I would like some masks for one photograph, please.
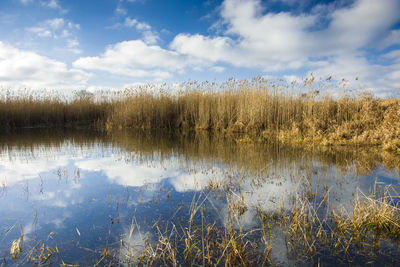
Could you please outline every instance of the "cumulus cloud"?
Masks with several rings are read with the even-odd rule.
[[[33,52],[18,49],[0,42],[0,86],[4,88],[13,88],[17,87],[24,88],[49,88],[53,89],[60,88],[78,88],[85,85],[90,76],[87,72],[72,68],[68,68],[66,64],[40,55]]]
[[[134,40],[132,41],[124,41],[108,47],[102,55],[94,57],[84,57],[79,59],[73,63],[74,67],[90,70],[97,70],[106,71],[115,74],[133,77],[144,77],[166,79],[172,76],[172,72],[180,72],[188,63],[185,59],[185,57],[176,52],[164,49],[159,46],[150,46],[140,40]]]
[[[260,68],[267,72],[281,71],[285,72],[296,71],[303,68],[320,73],[328,73],[339,78],[351,76],[364,78],[374,86],[380,86],[394,88],[399,81],[393,83],[388,80],[383,83],[375,82],[380,76],[397,77],[390,67],[374,64],[368,61],[366,49],[373,49],[378,50],[399,43],[399,31],[390,29],[400,20],[400,2],[393,0],[378,1],[370,0],[358,0],[349,6],[337,8],[331,11],[326,19],[328,23],[324,28],[318,28],[321,16],[325,16],[324,7],[320,5],[310,13],[295,14],[288,12],[275,13],[270,11],[263,13],[264,8],[259,0],[246,1],[242,0],[225,0],[221,7],[221,25],[225,25],[225,29],[222,35],[213,37],[196,34],[178,34],[170,44],[170,48],[182,54],[216,63],[223,62],[240,67],[251,67]],[[325,9],[332,9],[332,6],[326,6]]]
[[[315,31],[310,30],[315,26],[319,19],[317,14],[306,14],[294,15],[288,12],[260,14],[261,2],[256,0],[249,1],[235,0],[225,0],[222,6],[221,13],[223,21],[227,26],[224,37],[216,37],[212,38],[199,35],[178,35],[171,44],[172,48],[183,53],[208,58],[211,48],[222,52],[221,48],[230,50],[223,54],[217,53],[220,57],[214,57],[215,60],[227,61],[233,64],[238,58],[252,57],[246,61],[251,65],[268,68],[276,63],[310,59],[310,57],[336,55],[346,51],[354,51],[369,45],[389,31],[391,26],[395,24],[400,18],[396,7],[400,8],[400,4],[392,0],[383,1],[359,0],[351,7],[334,10],[330,17],[331,23],[324,29]],[[198,51],[197,47],[204,47],[203,51]],[[227,37],[228,35],[237,37]]]
[[[168,79],[177,73],[182,73],[187,69],[198,71],[207,70],[215,72],[225,71],[226,67],[251,68],[262,71],[269,76],[299,77],[313,73],[317,76],[331,76],[338,80],[343,79],[354,80],[358,77],[357,84],[362,83],[363,88],[377,88],[386,95],[399,87],[400,79],[398,71],[400,35],[400,30],[395,28],[400,19],[400,2],[396,0],[356,0],[350,3],[341,1],[328,4],[316,4],[310,11],[298,10],[278,12],[269,9],[268,3],[264,3],[259,0],[224,0],[219,10],[220,18],[215,24],[220,28],[213,35],[178,33],[166,48],[157,45],[159,37],[149,24],[128,17],[114,27],[133,28],[142,34],[142,40],[133,40],[116,43],[107,47],[104,53],[98,56],[80,58],[73,63],[74,67],[89,70],[98,70],[120,75],[137,78],[153,78],[158,81]],[[296,2],[289,0],[282,1],[289,6],[294,6]],[[371,55],[385,59],[372,61]],[[310,1],[305,0],[301,6],[309,5]],[[38,31],[44,35],[53,33],[45,31]]]

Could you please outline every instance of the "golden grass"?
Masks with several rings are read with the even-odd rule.
[[[96,96],[80,94],[73,99],[64,99],[52,96],[17,96],[3,97],[0,101],[0,129],[6,129],[22,127],[83,126],[97,126],[104,129],[134,128],[181,129],[209,129],[232,132],[247,132],[268,138],[273,134],[283,140],[290,140],[294,142],[315,142],[327,145],[336,144],[382,144],[386,150],[392,150],[400,153],[400,99],[382,100],[376,99],[365,93],[344,93],[338,97],[332,97],[328,95],[319,95],[322,88],[338,89],[327,81],[315,82],[315,78],[307,79],[301,84],[287,84],[281,81],[272,82],[259,77],[249,80],[239,80],[231,79],[222,84],[189,82],[181,85],[182,91],[172,92],[168,88],[156,89],[151,85],[136,89],[130,89],[114,94],[110,93]],[[248,139],[243,139],[246,144]]]
[[[21,249],[20,245],[21,241],[21,238],[17,238],[19,239],[13,241],[10,249],[10,254],[12,259],[18,259],[20,257]]]
[[[274,265],[272,254],[275,249],[272,244],[276,234],[272,232],[272,227],[285,235],[286,248],[288,253],[294,257],[296,263],[309,264],[329,251],[329,256],[344,257],[342,262],[352,262],[351,257],[361,256],[368,260],[372,253],[379,253],[380,247],[379,242],[388,238],[396,243],[400,235],[400,228],[399,224],[400,212],[393,198],[387,189],[382,197],[377,197],[376,193],[366,196],[356,197],[352,209],[338,213],[336,209],[330,209],[328,189],[320,200],[316,201],[317,195],[306,187],[305,191],[296,193],[292,196],[293,206],[288,209],[282,205],[278,205],[276,210],[266,213],[261,208],[257,208],[257,213],[259,220],[257,227],[245,230],[240,225],[240,217],[247,211],[247,205],[239,195],[232,191],[235,185],[223,184],[221,193],[226,197],[228,212],[228,218],[223,227],[219,226],[217,221],[207,220],[205,204],[210,192],[221,189],[220,185],[217,189],[210,185],[207,192],[201,193],[202,197],[194,198],[187,223],[178,226],[169,222],[163,229],[157,222],[154,226],[157,238],[150,243],[147,237],[144,252],[136,259],[130,258],[133,253],[127,254],[128,261],[139,265],[154,266],[162,265],[175,266],[233,266]],[[132,226],[130,234],[135,230]]]
[[[352,212],[346,215],[343,210],[339,211],[332,210],[335,222],[337,232],[343,235],[351,235],[353,242],[362,240],[371,235],[380,236],[396,240],[399,240],[400,236],[400,210],[398,206],[398,196],[392,196],[389,192],[390,187],[387,187],[381,197],[378,196],[376,190],[369,196],[361,195],[357,195],[355,198]]]
[[[77,97],[71,100],[63,99],[51,95],[45,96],[21,95],[22,96],[3,97],[0,101],[0,129],[5,130],[15,128],[38,127],[46,127],[87,126],[92,126],[102,122],[106,119],[106,115],[111,103],[104,101],[96,101],[90,97]]]
[[[191,205],[188,221],[177,226],[173,222],[169,222],[162,227],[159,223],[155,223],[153,227],[156,231],[157,238],[154,242],[150,242],[148,238],[145,238],[145,247],[140,255],[136,258],[132,258],[133,253],[131,248],[127,245],[126,262],[147,266],[217,266],[234,266],[271,265],[270,253],[271,249],[265,236],[264,251],[261,243],[254,240],[255,233],[260,232],[260,228],[246,231],[235,228],[235,216],[229,216],[228,220],[224,226],[218,226],[217,221],[210,221],[205,214],[207,211],[206,205],[210,192],[203,192],[198,195],[194,195]],[[133,223],[129,236],[130,238],[135,228]],[[232,213],[235,213],[232,207],[236,205],[231,202],[230,208]]]

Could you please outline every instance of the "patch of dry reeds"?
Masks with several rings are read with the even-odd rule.
[[[149,266],[157,265],[172,266],[239,266],[243,266],[259,264],[269,265],[272,263],[270,257],[270,247],[265,239],[265,251],[260,250],[260,246],[254,239],[254,234],[260,232],[260,229],[244,231],[243,229],[237,229],[234,225],[234,218],[230,215],[225,226],[220,226],[217,221],[211,221],[207,219],[204,206],[209,194],[202,193],[197,197],[195,196],[191,205],[189,217],[187,222],[183,224],[177,225],[173,223],[168,223],[165,227],[161,227],[157,222],[154,226],[157,238],[153,243],[147,241],[144,249],[137,259],[130,259],[137,264]],[[234,204],[230,206],[231,212],[235,212],[233,209]]]
[[[379,196],[376,190],[368,196],[365,195],[361,192],[355,197],[353,205],[353,210],[349,212],[344,211],[332,210],[335,223],[336,232],[342,236],[350,236],[353,243],[363,241],[373,236],[376,238],[382,237],[394,240],[399,240],[400,236],[400,211],[399,207],[398,196],[393,196],[390,192],[390,187],[386,187],[382,196]]]
[[[379,100],[366,93],[355,93],[347,90],[340,96],[320,95],[323,89],[338,89],[328,81],[322,80],[317,82],[313,76],[300,83],[288,84],[282,81],[268,81],[259,76],[249,80],[239,80],[231,79],[222,84],[190,82],[181,84],[179,92],[167,86],[161,88],[149,85],[112,94],[108,97],[80,93],[68,100],[55,96],[21,96],[3,97],[0,101],[0,128],[51,126],[97,125],[105,129],[132,128],[169,129],[209,129],[232,132],[253,132],[268,139],[273,134],[284,140],[307,142],[311,141],[327,145],[334,144],[382,144],[386,150],[393,150],[400,153],[400,121],[396,118],[400,117],[400,103],[399,99]]]
[[[51,95],[19,95],[7,96],[0,98],[0,129],[7,130],[16,128],[47,127],[90,126],[103,125],[111,104],[105,101],[97,101],[93,98],[89,96],[82,96],[71,99],[64,99],[60,97]]]

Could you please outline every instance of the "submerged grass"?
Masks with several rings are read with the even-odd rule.
[[[365,236],[369,234],[373,234],[377,236],[381,236],[395,240],[399,240],[400,236],[400,212],[398,200],[398,196],[392,196],[389,192],[389,187],[384,190],[383,196],[379,197],[376,192],[375,192],[369,196],[362,195],[362,196],[357,195],[354,201],[354,207],[351,213],[345,216],[343,211],[337,212],[339,211],[332,210],[335,222],[337,232],[344,235],[351,235],[354,241],[355,240],[365,239]]]
[[[357,257],[362,257],[362,262],[368,262],[385,249],[384,242],[391,242],[398,245],[400,234],[400,211],[394,196],[389,194],[389,187],[385,191],[384,196],[378,197],[376,190],[368,196],[361,194],[354,199],[351,209],[338,211],[337,207],[331,207],[328,189],[319,200],[308,188],[302,192],[297,192],[292,195],[293,206],[287,207],[279,203],[274,211],[264,212],[261,207],[256,207],[258,220],[257,226],[249,229],[241,226],[240,218],[247,210],[253,208],[234,192],[231,184],[224,184],[218,189],[221,195],[225,195],[229,215],[222,226],[217,220],[208,220],[206,204],[210,194],[216,190],[213,185],[209,185],[208,190],[194,197],[191,206],[188,220],[179,225],[169,221],[163,226],[158,222],[153,225],[157,237],[151,242],[147,236],[143,252],[135,259],[130,249],[123,260],[135,265],[156,266],[272,266],[282,264],[275,261],[274,252],[275,248],[273,244],[278,232],[284,235],[288,257],[293,260],[292,264],[317,264],[322,257],[334,257],[333,262],[350,263]],[[133,223],[129,236],[136,230]]]
[[[155,223],[153,227],[155,229],[156,237],[154,242],[150,242],[148,236],[145,240],[145,245],[142,253],[135,258],[132,257],[134,248],[127,246],[125,247],[127,251],[125,261],[136,265],[153,266],[232,266],[263,265],[271,265],[270,252],[271,248],[266,237],[264,243],[258,242],[262,236],[260,233],[261,229],[244,230],[236,227],[234,210],[230,208],[231,213],[223,227],[218,221],[208,220],[206,203],[211,192],[209,191],[195,195],[191,204],[188,220],[177,225],[170,221],[163,225],[159,222]],[[129,241],[135,228],[132,224],[129,236]]]
[[[57,126],[95,126],[105,129],[134,128],[183,129],[203,129],[233,132],[249,132],[256,133],[256,141],[260,137],[269,138],[271,134],[283,140],[289,140],[293,142],[315,142],[327,145],[336,144],[382,144],[386,150],[392,150],[400,153],[400,110],[400,100],[396,99],[379,100],[366,93],[357,93],[345,90],[340,96],[320,95],[327,89],[339,89],[328,80],[317,81],[313,76],[300,83],[287,84],[282,81],[271,81],[258,77],[251,80],[239,80],[231,79],[222,84],[189,82],[180,85],[180,92],[168,87],[156,88],[150,85],[113,94],[105,93],[96,95],[79,93],[73,100],[50,96],[3,96],[0,100],[0,128],[7,129],[18,127]],[[243,139],[247,144],[251,139]]]
[[[367,263],[385,250],[387,242],[399,248],[400,228],[400,213],[397,194],[392,187],[385,187],[383,191],[377,189],[376,185],[368,196],[359,191],[347,209],[333,206],[330,202],[330,191],[327,187],[321,197],[306,178],[301,179],[298,188],[286,196],[291,201],[276,201],[275,209],[264,209],[262,205],[247,203],[240,185],[242,177],[238,177],[238,181],[226,178],[221,182],[211,181],[201,192],[194,192],[192,200],[188,208],[188,215],[180,220],[174,218],[180,207],[171,218],[165,221],[157,220],[152,227],[152,233],[143,233],[134,215],[131,222],[129,231],[119,237],[117,241],[95,250],[79,247],[94,255],[96,265],[113,266],[121,265],[138,266],[265,266],[280,265],[273,254],[282,247],[274,247],[274,239],[285,239],[286,252],[291,264],[316,265],[322,257],[335,258],[331,261],[324,259],[323,263],[340,262],[347,265],[353,262],[355,257],[359,257],[357,263]],[[12,259],[21,263],[26,262],[36,266],[47,265],[60,261],[62,266],[71,266],[63,262],[63,251],[56,246],[51,248],[40,241],[35,241],[35,245],[30,247],[24,244],[22,227],[21,237],[12,242],[10,252]],[[217,219],[212,214],[221,212],[214,206],[213,200],[222,198],[226,207],[226,215],[217,214]],[[242,223],[242,219],[250,210],[254,213],[255,226],[245,227]]]

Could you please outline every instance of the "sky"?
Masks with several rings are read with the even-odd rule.
[[[49,89],[72,90],[121,89],[141,84],[172,84],[191,80],[223,82],[231,77],[238,79],[248,79],[260,75],[268,79],[300,80],[311,75],[338,81],[345,79],[350,86],[368,89],[380,97],[400,96],[400,0],[339,0],[335,1],[297,0],[184,0],[0,0],[0,89]]]

